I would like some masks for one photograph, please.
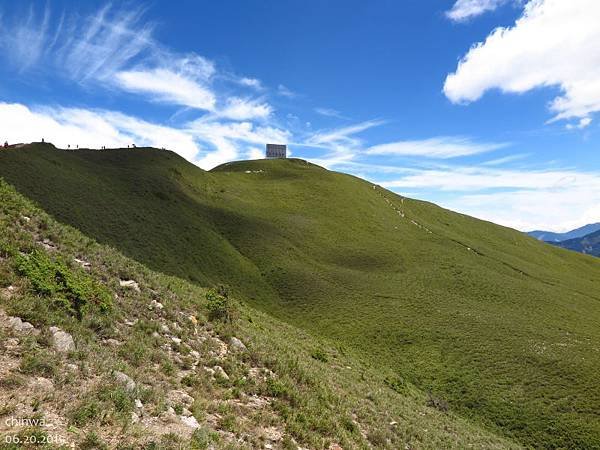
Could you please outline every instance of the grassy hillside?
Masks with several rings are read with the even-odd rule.
[[[0,180],[0,397],[0,449],[40,448],[117,449],[226,449],[373,448],[406,449],[521,448],[516,444],[466,422],[412,386],[405,386],[401,394],[386,383],[392,373],[372,369],[331,345],[229,298],[226,303],[232,320],[224,321],[213,300],[218,294],[177,278],[156,273],[68,227],[60,225]],[[58,335],[71,337],[70,346],[58,345]]]
[[[451,410],[530,446],[550,448],[600,448],[600,392],[597,375],[600,371],[600,260],[554,248],[515,231],[445,210],[431,204],[404,198],[362,180],[326,170],[299,160],[277,160],[234,163],[204,172],[171,153],[149,149],[67,152],[40,145],[0,152],[0,175],[57,218],[159,271],[185,277],[203,286],[224,281],[249,303],[312,334],[339,342],[339,351],[357,355],[374,369],[393,372],[387,382],[400,391],[413,384],[450,404]]]

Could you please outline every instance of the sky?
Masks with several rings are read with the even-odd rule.
[[[563,231],[600,220],[600,2],[596,0],[327,0],[193,0],[114,3],[68,0],[20,2],[0,0],[0,141],[12,143],[46,140],[60,147],[121,147],[133,144],[171,149],[205,170],[231,160],[262,158],[265,143],[287,143],[291,154],[334,170],[356,175],[409,197],[430,201],[450,209],[525,231],[535,229]]]

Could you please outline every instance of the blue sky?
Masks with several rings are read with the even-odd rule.
[[[126,3],[62,1],[0,3],[0,139],[13,143],[44,139],[63,147],[116,147],[132,143],[170,148],[206,170],[228,160],[261,157],[265,142],[288,143],[293,156],[305,158],[334,170],[355,174],[408,196],[428,200],[457,211],[524,230],[539,228],[561,231],[600,220],[600,135],[596,119],[600,106],[600,3],[595,0],[461,0],[357,1],[241,0]]]

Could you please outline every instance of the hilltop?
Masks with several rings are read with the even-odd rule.
[[[543,244],[517,231],[448,211],[429,203],[402,197],[358,178],[329,171],[300,160],[267,160],[231,163],[206,172],[170,152],[148,149],[67,152],[39,144],[0,152],[0,175],[58,220],[156,270],[207,287],[223,282],[247,305],[308,334],[312,338],[335,343],[338,352],[385,376],[387,387],[402,395],[414,388],[431,394],[435,404],[448,406],[452,413],[469,419],[472,424],[531,447],[600,448],[600,400],[596,378],[600,363],[594,356],[600,349],[599,260]]]

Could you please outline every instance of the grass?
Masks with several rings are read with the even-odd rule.
[[[28,256],[40,251],[44,260],[61,261],[72,271],[79,270],[73,258],[82,258],[91,263],[85,274],[90,282],[99,283],[115,298],[109,315],[98,308],[92,308],[80,319],[59,304],[47,301],[28,274],[18,269],[19,252],[4,252],[0,259],[0,280],[10,280],[11,296],[2,295],[1,308],[8,314],[27,318],[41,333],[24,338],[20,345],[21,365],[5,379],[5,390],[16,391],[23,402],[29,401],[28,385],[36,376],[50,377],[53,382],[52,392],[31,399],[31,404],[42,412],[50,408],[64,418],[78,447],[111,446],[117,439],[126,448],[233,448],[222,433],[231,432],[250,448],[260,445],[260,430],[273,425],[284,432],[282,447],[291,448],[295,445],[318,449],[338,443],[344,448],[366,448],[370,445],[386,448],[519,448],[516,444],[463,419],[452,412],[443,413],[427,406],[427,396],[409,383],[402,395],[388,388],[384,380],[392,375],[388,370],[376,368],[339,349],[326,338],[316,339],[304,332],[243,303],[238,303],[232,320],[208,322],[210,290],[173,277],[151,271],[108,247],[97,244],[73,229],[59,224],[21,197],[7,184],[0,180],[0,221],[5,245],[18,249]],[[157,417],[167,410],[166,392],[187,387],[194,397],[190,410],[203,426],[191,438],[150,435],[130,424],[130,416],[137,398],[143,402],[146,417]],[[201,333],[211,332],[225,341],[231,336],[239,337],[249,348],[243,353],[231,352],[220,360],[209,354],[215,348],[208,339],[194,349],[201,355],[201,367],[186,377],[180,377],[187,364],[172,357],[186,358],[185,343],[192,342],[198,330],[190,318],[193,314]],[[154,337],[158,329],[155,313],[145,306],[158,298],[164,306],[165,322],[182,341],[181,352],[164,348],[168,339]],[[47,332],[49,326],[58,326],[72,334],[78,350],[67,355],[58,355],[51,350]],[[249,412],[235,402],[254,396],[270,399],[270,405]],[[202,367],[213,367],[218,363],[229,375],[229,381],[211,380]],[[128,374],[136,383],[135,391],[127,391],[112,374],[118,370]],[[119,286],[119,277],[136,279],[142,288],[140,292]],[[208,426],[207,417],[215,413],[222,413],[216,429]],[[51,238],[54,248],[48,251],[36,243]],[[315,348],[327,355],[327,361],[313,359]],[[105,343],[105,339],[117,340],[120,344],[116,349]],[[1,409],[0,415],[8,416],[15,411],[10,407]],[[250,377],[250,368],[258,368],[259,377]],[[171,368],[164,374],[166,360]],[[66,366],[77,366],[74,372]]]
[[[58,219],[160,272],[185,278],[200,286],[229,285],[233,295],[251,306],[320,338],[308,349],[307,358],[318,367],[337,363],[331,352],[320,352],[322,339],[335,343],[335,352],[383,375],[381,383],[391,395],[405,395],[417,387],[441,405],[477,424],[528,446],[551,448],[600,448],[600,392],[595,374],[600,373],[600,359],[595,357],[600,348],[600,261],[546,245],[512,230],[454,213],[425,202],[403,198],[357,178],[331,172],[299,160],[278,160],[232,163],[205,173],[172,153],[149,149],[65,152],[45,146],[0,151],[0,175]],[[300,436],[309,427],[319,430],[324,426],[318,413],[309,421],[294,409],[298,379],[284,377],[268,389],[281,401],[277,409]],[[379,443],[381,435],[373,431],[373,439]],[[422,393],[424,406],[430,397]]]

